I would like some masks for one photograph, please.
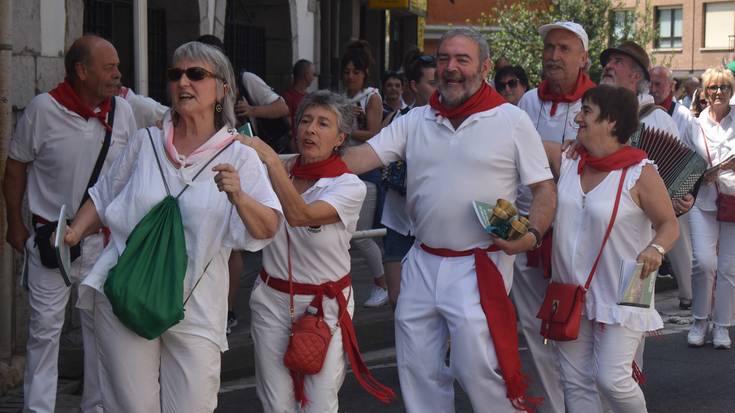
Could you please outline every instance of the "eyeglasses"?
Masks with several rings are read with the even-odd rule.
[[[216,79],[224,80],[215,74],[201,67],[191,67],[184,69],[173,67],[167,70],[167,74],[169,81],[176,82],[174,81],[179,81],[183,74],[186,74],[187,78],[192,81],[200,81],[208,77],[218,78]]]
[[[729,91],[733,88],[731,86],[727,84],[722,84],[724,85],[710,85],[706,88],[708,92],[714,93],[718,91],[718,90],[722,93],[724,93]]]
[[[497,92],[501,92],[507,87],[514,88],[518,86],[520,82],[519,81],[518,79],[512,79],[506,82],[496,81],[495,83]]]

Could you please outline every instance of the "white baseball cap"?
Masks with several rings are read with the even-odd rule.
[[[539,27],[538,31],[542,38],[544,39],[551,30],[560,29],[569,31],[573,33],[579,37],[582,42],[585,51],[587,51],[589,42],[588,36],[586,32],[581,25],[575,22],[567,21],[560,21],[544,25]]]

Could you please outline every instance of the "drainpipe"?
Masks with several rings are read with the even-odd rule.
[[[136,93],[144,96],[148,96],[148,27],[147,10],[148,0],[133,0],[133,7],[134,33],[134,49],[135,71],[135,84],[134,89]]]

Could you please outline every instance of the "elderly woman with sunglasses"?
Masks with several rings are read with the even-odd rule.
[[[345,98],[329,91],[317,91],[305,97],[297,112],[297,157],[283,162],[270,147],[258,138],[244,138],[244,142],[255,149],[266,166],[273,186],[283,206],[286,223],[281,226],[274,240],[263,252],[263,269],[251,294],[250,303],[252,317],[251,328],[255,348],[257,393],[266,412],[303,412],[326,413],[338,411],[338,393],[346,375],[346,361],[349,360],[358,381],[375,396],[385,401],[393,397],[393,393],[375,381],[365,367],[359,354],[351,318],[355,306],[350,276],[350,239],[355,230],[366,191],[365,184],[355,175],[348,171],[340,156],[340,151],[352,128],[351,103]],[[291,335],[293,323],[306,313],[314,314],[323,320],[332,333],[321,369],[318,373],[304,376],[288,369],[283,363]]]
[[[520,66],[515,66],[509,65],[501,68],[495,73],[494,80],[494,85],[497,91],[510,103],[517,106],[523,96],[529,89],[529,83],[527,75],[524,69]]]
[[[90,273],[80,294],[80,305],[94,307],[98,347],[102,365],[101,377],[104,410],[112,412],[211,412],[216,408],[220,371],[220,353],[228,349],[225,334],[228,279],[227,262],[231,249],[255,251],[266,246],[275,234],[281,219],[280,206],[255,151],[236,140],[233,88],[234,76],[228,59],[216,48],[197,42],[189,42],[177,48],[173,56],[173,66],[168,72],[172,111],[165,117],[162,128],[139,129],[111,169],[90,191],[90,200],[83,207],[69,229],[65,241],[71,245],[103,223],[111,229],[111,241]],[[117,265],[129,235],[148,212],[169,194],[180,194],[178,200],[184,233],[187,262],[183,284],[185,317],[154,339],[143,338],[128,328],[113,311],[111,303],[103,291],[111,269]]]
[[[735,113],[730,103],[735,85],[735,76],[726,68],[709,68],[702,76],[704,95],[709,104],[698,116],[697,122],[693,122],[688,144],[692,148],[713,167],[718,167],[706,174],[695,203],[688,215],[690,220],[694,266],[692,275],[694,324],[688,334],[688,345],[695,347],[703,347],[710,317],[714,323],[712,335],[714,348],[731,349],[731,340],[727,328],[733,324],[733,298],[735,283],[735,203],[731,203],[729,209],[730,219],[726,218],[727,207],[717,200],[735,196]],[[714,308],[711,302],[714,297]]]

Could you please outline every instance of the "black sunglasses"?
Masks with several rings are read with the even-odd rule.
[[[507,82],[503,82],[499,81],[495,82],[497,92],[501,92],[507,87],[514,88],[518,86],[520,82],[519,81],[518,79],[512,79]]]
[[[174,81],[179,81],[183,74],[186,74],[187,78],[192,81],[200,81],[207,77],[211,77],[225,81],[215,74],[201,67],[191,67],[184,69],[173,67],[167,70],[167,74],[169,81],[176,82]]]
[[[431,55],[422,55],[416,58],[416,59],[424,63],[432,64],[435,63],[435,57]]]

